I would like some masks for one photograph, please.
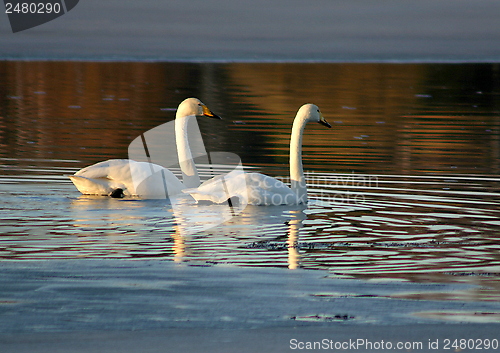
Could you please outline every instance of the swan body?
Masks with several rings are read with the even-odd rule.
[[[276,205],[294,205],[307,203],[307,191],[302,162],[302,137],[305,126],[309,122],[317,122],[331,128],[322,115],[318,107],[312,104],[305,104],[298,111],[293,124],[290,142],[290,172],[291,188],[278,179],[259,173],[249,173],[234,171],[228,174],[220,175],[205,182],[197,188],[191,188],[182,191],[189,194],[198,201],[206,200],[218,203],[224,202],[230,198],[236,197],[251,205],[261,205],[265,206]]]
[[[196,168],[192,157],[187,138],[187,126],[189,119],[199,116],[221,119],[209,110],[201,101],[195,98],[189,98],[181,102],[177,110],[175,122],[177,151],[183,175],[183,179],[187,184],[182,183],[171,171],[157,164],[146,162],[141,162],[129,159],[113,159],[97,163],[82,169],[69,177],[78,190],[83,194],[94,195],[115,195],[136,196],[144,198],[166,198],[182,193],[182,188],[199,186],[200,182]],[[123,191],[116,193],[119,188]]]
[[[127,159],[113,159],[98,163],[82,169],[69,177],[82,194],[101,195],[111,195],[118,189],[122,190],[123,195],[128,196],[137,196],[151,198],[168,198],[172,196],[180,194],[185,187],[173,173],[167,169],[156,164],[145,162],[139,162]]]
[[[215,177],[202,184],[199,188],[187,189],[182,192],[188,193],[198,201],[204,200],[216,203],[222,203],[231,198],[237,198],[244,201],[246,204],[255,205],[264,205],[268,206],[275,205],[292,205],[302,203],[297,198],[297,194],[292,191],[288,186],[281,181],[272,177],[259,173],[251,172],[253,173],[243,173],[236,175],[227,174]]]

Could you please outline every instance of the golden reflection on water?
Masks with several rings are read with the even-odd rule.
[[[300,211],[292,211],[292,213],[296,215],[288,222],[289,228],[289,232],[287,241],[288,251],[288,269],[296,269],[300,267],[300,254],[297,248],[297,244],[299,240],[299,230],[302,226],[302,217],[301,217],[303,213]],[[300,217],[296,219],[295,217]]]
[[[268,166],[287,163],[287,150],[292,119],[299,107],[306,102],[316,103],[335,128],[328,131],[309,125],[304,138],[305,165],[309,168],[327,170],[411,174],[416,172],[479,173],[498,173],[500,151],[500,102],[498,65],[322,64],[211,64],[57,62],[0,62],[0,77],[3,83],[0,105],[0,156],[22,158],[80,159],[83,165],[108,158],[126,157],[126,147],[138,134],[174,118],[173,109],[187,96],[198,96],[225,120],[221,123],[199,121],[207,149],[214,151],[230,151],[241,156],[245,164]]]
[[[182,226],[176,225],[175,228],[175,232],[172,236],[174,241],[173,251],[174,255],[173,258],[174,262],[181,263],[183,262],[186,256],[186,248],[185,239],[180,229],[178,229]]]

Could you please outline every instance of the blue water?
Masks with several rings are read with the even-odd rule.
[[[84,258],[157,259],[193,264],[318,269],[327,270],[331,277],[422,282],[460,282],[479,286],[456,295],[459,299],[498,300],[500,265],[499,248],[500,211],[498,193],[500,162],[500,90],[498,65],[266,64],[98,63],[94,62],[1,62],[0,71],[4,85],[0,105],[0,258],[4,260],[67,259]],[[176,214],[169,202],[160,200],[118,199],[80,195],[66,176],[90,164],[110,158],[126,158],[128,144],[141,133],[173,119],[175,106],[186,96],[199,96],[223,121],[199,120],[207,150],[237,153],[248,168],[277,177],[287,179],[289,133],[293,116],[301,103],[316,102],[333,129],[308,126],[304,138],[304,163],[307,173],[310,202],[307,207],[270,207],[248,206],[241,214],[200,233],[192,229],[197,222],[208,222],[218,211],[216,206],[196,206],[186,201],[185,214]]]

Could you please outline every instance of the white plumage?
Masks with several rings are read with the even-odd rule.
[[[73,175],[69,176],[77,188],[82,194],[101,195],[109,195],[117,189],[122,189],[125,196],[139,196],[147,198],[166,198],[181,193],[185,187],[171,171],[156,164],[125,159],[112,159],[95,164],[80,170]]]

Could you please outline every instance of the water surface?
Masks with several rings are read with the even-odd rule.
[[[497,300],[500,287],[499,222],[500,114],[500,81],[498,65],[453,64],[228,64],[33,62],[0,62],[0,243],[0,259],[9,260],[97,258],[143,259],[152,258],[197,264],[223,264],[328,270],[332,277],[429,282],[462,282],[480,285],[457,296],[479,300]],[[183,221],[168,202],[160,200],[113,199],[80,195],[65,175],[96,162],[111,158],[126,158],[129,143],[142,133],[174,118],[177,103],[190,96],[198,97],[224,120],[198,119],[207,151],[235,152],[252,169],[286,180],[288,173],[288,145],[292,120],[299,106],[310,101],[318,105],[333,129],[310,123],[304,135],[304,160],[311,202],[307,207],[248,207],[238,216],[214,228],[196,233],[183,232]],[[185,212],[198,220],[209,219],[213,210],[189,205]],[[433,298],[455,299],[436,292]]]

